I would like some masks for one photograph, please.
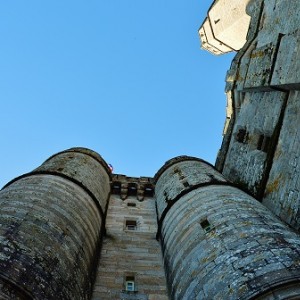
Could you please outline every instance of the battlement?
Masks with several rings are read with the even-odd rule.
[[[120,195],[121,199],[125,200],[129,196],[136,196],[139,201],[143,201],[145,197],[153,197],[154,193],[154,179],[150,177],[130,177],[125,175],[119,174],[112,174],[111,189],[112,194],[116,194]]]

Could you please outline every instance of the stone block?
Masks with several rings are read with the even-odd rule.
[[[244,85],[244,89],[255,89],[255,91],[267,91],[271,90],[270,85],[271,78],[272,74],[272,66],[273,66],[276,53],[276,43],[271,43],[255,49],[251,52],[250,57],[250,61]]]
[[[271,85],[280,88],[289,90],[292,89],[300,90],[300,71],[299,73],[300,65],[300,32],[299,30],[294,33],[283,36],[281,39],[276,61],[272,78]]]

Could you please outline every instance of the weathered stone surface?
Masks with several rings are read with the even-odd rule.
[[[300,68],[300,29],[295,32],[284,36],[281,39],[273,74],[271,82],[271,86],[280,88],[284,88],[290,90],[300,89],[300,76],[299,72]]]
[[[34,170],[34,172],[45,172],[49,173],[53,172],[55,174],[66,176],[82,185],[89,191],[90,191],[97,200],[103,212],[105,211],[110,190],[109,180],[110,172],[107,165],[100,155],[88,149],[82,148],[73,148],[57,154],[44,162],[41,166]],[[95,185],[95,178],[101,182]],[[99,169],[99,165],[103,167]]]
[[[207,171],[207,164],[202,169],[199,161],[194,161],[194,170],[203,181],[203,185],[184,194],[171,206],[162,221],[160,238],[163,246],[163,251],[167,274],[168,285],[172,299],[256,299],[260,294],[270,290],[279,291],[284,295],[286,289],[281,290],[280,283],[290,283],[300,278],[300,255],[298,251],[300,240],[298,236],[284,225],[270,212],[253,198],[234,187],[228,185],[224,182],[209,183],[206,179],[208,173],[217,177],[218,173],[211,167]],[[165,201],[160,190],[169,184],[164,176],[167,170],[157,178],[156,193],[158,203]],[[182,161],[169,166],[173,169],[180,165],[180,169],[184,169],[183,164],[192,164],[192,161]],[[171,176],[168,176],[175,194],[181,182],[175,182]],[[164,180],[164,184],[159,181]]]
[[[126,200],[122,200],[119,195],[112,195],[109,202],[106,221],[106,229],[107,235],[104,239],[92,298],[93,300],[130,299],[159,299],[164,300],[168,299],[160,245],[156,239],[157,225],[154,199],[146,197],[144,201],[138,201],[135,196],[129,196]],[[125,292],[125,279],[127,275],[135,277],[135,288],[136,290],[134,294]],[[138,223],[136,230],[126,230],[126,220],[134,220]],[[137,206],[128,206],[128,204],[134,204]]]
[[[297,0],[264,0],[263,10],[261,14],[260,24],[260,28],[257,34],[257,49],[267,44],[272,43],[278,39],[279,35],[283,35],[291,33],[299,29],[299,18],[300,2]]]
[[[226,90],[228,97],[228,105],[223,142],[218,156],[216,165],[226,178],[248,190],[258,197],[274,212],[294,228],[299,229],[298,214],[299,187],[297,170],[300,143],[297,131],[298,126],[297,113],[298,107],[295,90],[299,90],[299,48],[300,40],[299,35],[300,27],[299,18],[300,2],[296,0],[272,0],[268,1],[253,1],[248,4],[247,11],[252,17],[246,44],[235,57],[228,73]],[[261,137],[264,143],[270,143],[264,152],[263,147],[253,148],[253,142],[257,143],[260,134],[268,138]],[[247,132],[247,138],[241,142],[237,142],[237,133],[244,128]],[[246,98],[258,100],[248,102]]]
[[[167,211],[172,204],[179,196],[197,185],[207,183],[222,182],[226,181],[222,175],[216,172],[211,172],[212,168],[209,164],[198,159],[184,156],[178,158],[172,159],[165,164],[158,172],[155,177],[157,181],[155,191],[156,198],[161,200],[157,202],[158,219]],[[160,174],[162,169],[164,173]]]
[[[65,154],[60,154],[45,162],[49,166],[66,166],[67,173],[60,175],[61,169],[57,173],[49,170],[44,166],[33,172],[17,179],[5,187],[0,193],[0,298],[19,299],[88,299],[91,293],[94,266],[100,244],[102,224],[103,220],[96,199],[87,188],[92,181],[95,190],[109,191],[109,175],[105,174],[106,181],[102,178],[106,171],[95,159],[85,154],[75,152],[66,159]],[[98,172],[90,172],[90,166],[98,169]],[[73,182],[70,165],[76,178]],[[108,193],[100,196],[107,199]],[[100,187],[95,185],[107,185]],[[73,160],[72,164],[69,160]]]
[[[273,154],[272,149],[276,144],[278,136],[277,127],[279,126],[281,111],[285,104],[285,93],[277,92],[266,92],[262,93],[245,93],[241,102],[240,109],[233,130],[233,135],[230,142],[224,164],[223,175],[229,180],[238,184],[243,188],[249,191],[253,194],[257,196],[264,192],[264,181],[267,175],[266,171],[269,166],[269,159]],[[267,119],[265,117],[271,109],[272,113]],[[238,136],[244,134],[243,138]],[[265,140],[265,144],[263,146],[263,140]]]
[[[266,187],[263,202],[269,209],[279,216],[290,225],[299,230],[300,228],[300,222],[299,218],[300,212],[300,184],[299,173],[300,157],[299,153],[300,137],[299,127],[300,121],[300,109],[299,105],[300,95],[298,91],[290,92],[285,113],[285,118],[283,122],[278,142],[274,156],[273,162],[268,181]]]
[[[245,79],[244,85],[244,89],[255,89],[255,91],[266,91],[271,90],[270,83],[272,75],[272,68],[274,64],[277,51],[277,44],[271,43],[255,49],[251,52],[250,61]]]

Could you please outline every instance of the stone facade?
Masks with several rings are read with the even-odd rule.
[[[113,176],[112,189],[115,192],[110,197],[106,220],[106,234],[104,238],[92,300],[113,299],[138,299],[161,300],[168,299],[167,294],[167,290],[160,245],[156,239],[157,225],[155,202],[155,198],[147,196],[139,201],[142,190],[134,187],[140,187],[139,182],[145,182],[146,178],[134,178],[117,175]],[[131,277],[134,284],[134,291],[126,291],[126,277]],[[124,196],[124,187],[122,191],[117,187],[122,186],[127,186],[126,196]]]
[[[199,32],[205,48],[216,55],[239,49],[228,72],[226,85],[227,111],[223,141],[215,167],[200,159],[186,156],[171,159],[158,171],[154,178],[144,177],[136,178],[112,173],[102,157],[89,149],[73,148],[53,155],[38,168],[11,181],[0,192],[0,299],[38,300],[51,299],[92,299],[165,300],[220,299],[224,300],[277,299],[300,299],[300,238],[299,231],[300,181],[298,168],[300,164],[299,107],[299,84],[300,0],[247,0],[239,1],[215,0]]]
[[[219,171],[229,180],[250,192],[285,222],[297,230],[300,228],[299,213],[299,199],[300,184],[298,167],[300,163],[299,149],[300,145],[299,132],[299,102],[300,98],[299,89],[300,83],[299,72],[300,46],[299,39],[300,23],[299,18],[300,2],[296,0],[280,0],[264,1],[250,1],[247,7],[247,13],[251,16],[251,20],[246,43],[236,55],[227,76],[226,90],[228,102],[227,116],[224,132],[224,140],[218,156],[216,165]]]
[[[283,223],[262,204],[230,182],[211,165],[201,159],[185,156],[171,159],[158,171],[154,178],[136,178],[110,173],[105,161],[93,151],[81,148],[74,148],[56,154],[32,172],[15,179],[6,185],[0,193],[1,224],[0,239],[0,299],[122,299],[127,300],[204,299],[285,299],[300,296],[300,236]]]

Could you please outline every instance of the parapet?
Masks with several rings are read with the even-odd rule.
[[[154,182],[153,178],[149,177],[130,177],[120,174],[112,174],[111,189],[112,194],[119,194],[122,200],[125,200],[129,196],[136,196],[139,201],[143,201],[145,197],[153,197],[154,191]]]
[[[199,34],[203,49],[207,50],[213,54],[218,55],[234,51],[237,51],[242,48],[246,41],[246,38],[251,18],[246,12],[246,8],[250,0],[215,0],[208,12],[208,16],[204,21],[199,30]]]

